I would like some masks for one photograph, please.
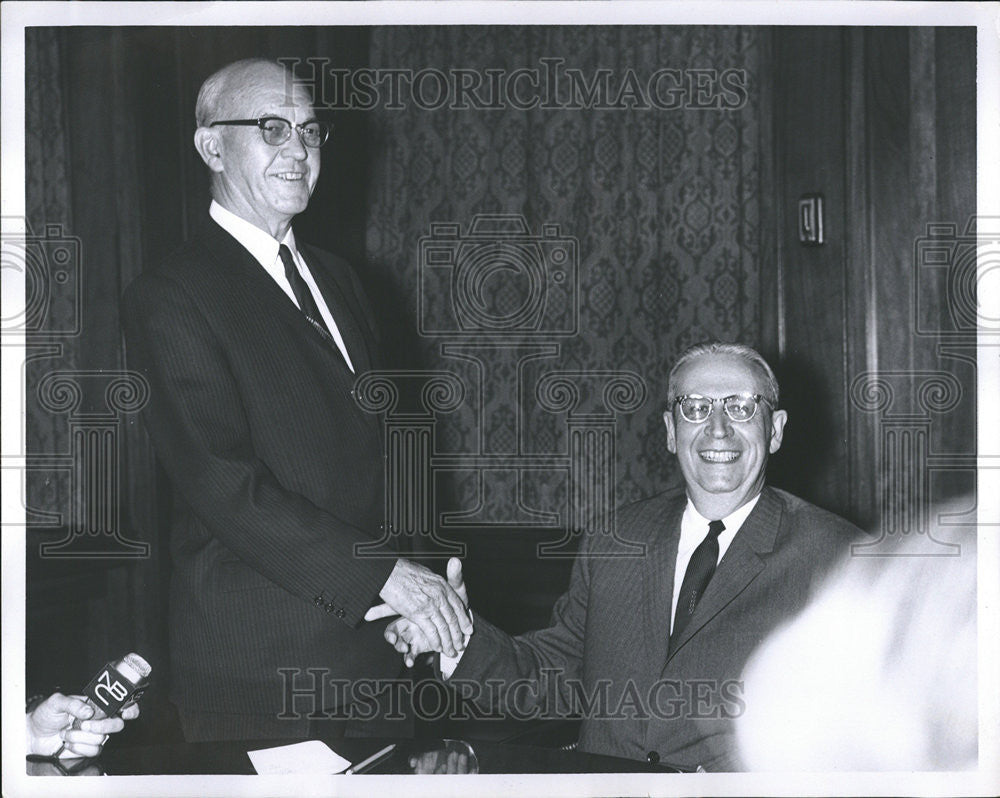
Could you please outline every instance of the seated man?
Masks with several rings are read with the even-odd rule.
[[[470,691],[477,705],[527,717],[582,716],[579,750],[677,766],[683,769],[741,770],[734,738],[734,720],[744,709],[741,674],[753,650],[773,629],[804,606],[814,582],[845,554],[860,531],[848,522],[783,491],[765,486],[766,459],[780,448],[788,413],[778,408],[778,385],[770,367],[756,351],[742,344],[709,343],[694,346],[681,355],[668,377],[669,407],[664,414],[668,450],[677,456],[687,489],[634,503],[618,512],[618,529],[623,538],[645,544],[645,556],[612,556],[610,535],[588,536],[582,543],[567,592],[557,601],[549,628],[512,637],[478,617],[466,650],[457,658],[441,657],[445,676],[458,660],[449,681]],[[409,658],[431,646],[415,625],[401,617],[386,628],[385,638]],[[449,563],[449,582],[465,597],[459,563]]]

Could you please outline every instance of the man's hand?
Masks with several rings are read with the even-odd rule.
[[[399,559],[380,593],[385,604],[371,608],[364,617],[369,621],[398,614],[412,623],[421,634],[429,650],[438,650],[452,657],[464,647],[464,636],[472,633],[472,625],[466,610],[465,601],[451,584],[425,567],[404,559]],[[464,591],[459,563],[457,581]],[[449,577],[453,569],[452,562],[458,563],[458,559],[449,560]]]
[[[404,661],[407,667],[413,667],[416,657],[422,653],[437,650],[431,643],[418,626],[405,617],[401,617],[389,624],[384,631],[384,638],[400,653],[404,655]],[[451,558],[448,563],[447,572],[448,584],[458,594],[467,609],[468,603],[467,589],[464,583],[461,566],[461,561],[456,558]]]
[[[95,712],[82,696],[67,696],[57,692],[48,697],[27,715],[27,753],[45,756],[76,757],[94,757],[99,755],[108,735],[121,731],[124,727],[124,719],[133,719],[139,716],[139,706],[133,703],[124,707],[120,717],[91,720]],[[75,720],[82,721],[79,729],[71,728]]]
[[[384,631],[384,639],[393,646],[395,650],[403,655],[405,666],[410,669],[414,666],[416,657],[423,653],[436,650],[429,642],[417,626],[407,619],[400,617],[388,625]]]

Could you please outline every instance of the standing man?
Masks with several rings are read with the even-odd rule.
[[[477,703],[528,717],[582,714],[579,749],[692,769],[739,770],[733,722],[744,710],[741,673],[752,652],[770,631],[803,607],[816,579],[849,551],[849,544],[861,531],[846,521],[785,492],[765,486],[766,461],[781,445],[788,413],[778,407],[778,385],[770,367],[756,351],[742,344],[711,343],[696,345],[682,354],[668,376],[667,449],[677,456],[686,488],[624,507],[617,518],[622,537],[645,544],[645,556],[624,558],[612,550],[610,535],[585,538],[574,566],[569,589],[556,603],[550,628],[511,637],[477,616],[473,636],[458,663],[442,655],[442,671],[478,697]],[[385,629],[385,638],[409,659],[431,646],[414,625],[401,618]],[[448,563],[451,584],[465,596],[458,562]]]
[[[290,221],[306,209],[317,179],[328,126],[316,119],[308,93],[277,63],[252,58],[226,66],[205,80],[197,99],[194,145],[210,172],[212,203],[201,230],[162,265],[141,275],[125,293],[124,319],[129,361],[149,379],[151,394],[143,419],[173,488],[170,630],[172,692],[187,740],[299,737],[309,733],[309,712],[350,712],[352,679],[392,677],[398,669],[380,639],[380,628],[363,622],[366,611],[380,600],[417,624],[433,643],[454,654],[471,627],[457,595],[440,576],[405,559],[358,557],[357,546],[380,540],[384,506],[382,444],[378,419],[361,411],[353,399],[355,376],[377,365],[377,335],[372,312],[351,269],[338,258],[296,240]],[[294,689],[299,695],[293,707],[287,699]]]

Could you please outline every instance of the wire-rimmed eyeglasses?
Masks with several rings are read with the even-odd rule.
[[[271,146],[279,146],[285,143],[290,139],[293,127],[298,133],[304,145],[311,148],[317,148],[323,145],[328,139],[332,125],[318,120],[313,120],[300,124],[293,125],[290,121],[280,117],[272,116],[266,116],[254,119],[222,120],[210,123],[208,127],[224,125],[230,126],[255,126],[260,129],[263,140]]]
[[[746,422],[751,420],[755,417],[758,406],[762,402],[770,406],[769,400],[759,394],[740,393],[721,398],[715,398],[692,394],[675,397],[674,404],[679,407],[681,415],[688,422],[697,424],[705,422],[709,417],[715,404],[721,402],[725,412],[729,419],[735,422]]]

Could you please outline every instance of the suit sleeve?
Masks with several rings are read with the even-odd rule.
[[[569,589],[556,601],[548,628],[514,636],[507,634],[478,615],[475,620],[475,630],[466,649],[449,681],[483,708],[522,718],[537,717],[541,712],[556,718],[574,713],[576,691],[581,683],[585,631],[590,590],[590,561],[584,548],[574,562]],[[483,691],[480,686],[492,681],[495,686]]]
[[[123,315],[130,365],[143,373],[150,382],[150,402],[143,415],[155,449],[174,486],[206,529],[242,560],[277,585],[315,605],[321,596],[336,606],[335,616],[351,626],[358,625],[381,589],[395,562],[391,559],[354,557],[354,544],[371,542],[371,535],[321,509],[302,496],[284,488],[256,454],[237,384],[224,352],[209,323],[179,283],[163,275],[147,274],[125,294]]]

